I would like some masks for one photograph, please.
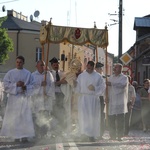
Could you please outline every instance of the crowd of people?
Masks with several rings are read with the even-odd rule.
[[[4,136],[13,138],[15,142],[29,142],[29,138],[39,139],[45,137],[50,133],[52,137],[57,136],[63,136],[67,138],[73,137],[85,141],[89,141],[94,142],[97,138],[102,139],[106,127],[109,131],[110,137],[113,140],[121,141],[123,136],[128,136],[130,129],[142,127],[145,133],[150,127],[150,121],[149,117],[150,113],[150,79],[144,79],[143,86],[139,87],[137,81],[132,81],[130,76],[123,74],[123,65],[119,63],[115,64],[113,69],[113,73],[110,77],[106,77],[103,73],[103,64],[99,62],[95,63],[92,61],[88,61],[85,70],[82,70],[82,62],[76,58],[70,62],[70,70],[66,73],[60,70],[59,65],[59,61],[54,57],[49,61],[51,69],[47,66],[43,60],[36,61],[36,70],[32,73],[23,67],[25,63],[25,58],[19,55],[16,59],[16,68],[13,69],[7,72],[0,85],[0,99],[3,100],[3,93],[7,93],[7,100],[6,107],[0,132],[0,136]],[[77,130],[76,134],[72,134],[73,129],[72,124],[75,124]]]

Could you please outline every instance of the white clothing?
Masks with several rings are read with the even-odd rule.
[[[71,121],[72,123],[71,116],[71,112],[72,114],[71,109],[72,109],[71,106],[73,99],[74,89],[73,85],[73,81],[77,80],[76,79],[76,75],[77,74],[73,73],[69,72],[71,73],[67,73],[65,79],[67,82],[67,84],[62,84],[61,86],[61,90],[64,95],[64,105],[63,103],[65,110],[66,113],[67,131],[66,130],[67,134],[70,134],[71,130],[71,124],[72,126]]]
[[[95,71],[94,71],[90,74],[86,71],[85,71],[79,75],[77,79],[77,84],[76,91],[79,95],[78,98],[78,107],[79,129],[82,135],[83,134],[84,134],[90,137],[98,137],[100,133],[100,101],[99,97],[104,91],[106,86],[103,81],[103,79],[101,75]],[[88,86],[92,84],[94,86],[95,90],[96,91],[92,91],[88,89]]]
[[[8,93],[8,97],[5,114],[3,121],[2,127],[0,135],[3,136],[11,137],[17,139],[25,137],[31,137],[35,136],[34,128],[33,123],[31,109],[30,104],[31,104],[30,100],[27,95],[29,95],[32,88],[32,83],[31,74],[28,70],[24,69],[17,69],[17,68],[9,71],[6,74],[3,80],[4,84],[4,88],[6,93]],[[16,85],[18,81],[22,81],[25,83],[27,90],[23,92],[21,88]]]
[[[3,100],[4,94],[4,89],[3,82],[0,81],[0,104]]]
[[[104,83],[106,84],[105,76],[104,76],[103,72],[99,74],[103,77],[102,78]],[[105,98],[106,91],[104,89],[104,92],[100,95],[103,96]]]
[[[110,82],[111,82],[111,86],[108,87],[108,100],[109,98],[108,113],[110,115],[115,115],[119,114],[126,113],[128,112],[127,108],[128,96],[128,80],[127,76],[121,73],[117,76],[113,75],[107,80]]]
[[[36,71],[32,73],[32,76],[34,80],[34,85],[33,96],[31,97],[32,99],[33,105],[32,109],[33,113],[36,113],[40,111],[41,110],[48,110],[50,113],[52,110],[52,102],[55,98],[55,91],[54,80],[52,75],[50,71],[47,71],[46,77],[46,81],[47,85],[44,87],[45,86],[41,86],[41,84],[44,80],[45,76],[45,72],[41,73],[43,74],[39,73],[36,69]]]
[[[149,94],[150,92],[150,86],[148,92]]]
[[[67,73],[65,79],[67,82],[67,84],[63,84],[61,85],[61,89],[65,97],[64,98],[65,103],[66,102],[70,100],[72,93],[74,90],[73,81],[76,81],[76,75],[77,74],[73,73],[69,72],[71,73]]]
[[[136,98],[136,94],[135,89],[133,85],[129,84],[128,89],[128,102],[130,102],[134,99]]]

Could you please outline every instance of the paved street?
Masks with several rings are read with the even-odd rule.
[[[101,140],[97,140],[96,142],[78,142],[74,140],[70,139],[66,139],[65,137],[48,138],[39,140],[38,142],[31,142],[27,144],[17,143],[12,142],[10,139],[7,139],[3,137],[1,137],[0,148],[2,150],[44,150],[150,150],[150,131],[149,131],[145,133],[143,131],[139,130],[132,130],[129,134],[129,136],[127,137],[123,137],[121,142],[116,140],[109,140],[109,134],[106,130],[103,138],[105,139]]]
[[[0,150],[150,150],[150,129],[148,132],[144,132],[141,130],[131,130],[128,137],[123,137],[121,142],[116,140],[109,140],[109,132],[107,131],[105,131],[105,133],[103,137],[103,140],[99,140],[99,139],[95,142],[79,142],[78,137],[76,140],[70,139],[68,139],[64,137],[59,137],[53,138],[48,136],[48,137],[44,139],[45,138],[33,142],[32,139],[30,143],[22,144],[24,143],[15,143],[10,139],[4,137],[0,137]],[[1,125],[2,121],[2,119],[0,122]]]

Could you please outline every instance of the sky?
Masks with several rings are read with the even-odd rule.
[[[116,56],[118,55],[118,24],[111,25],[115,23],[110,19],[114,19],[118,21],[119,4],[119,0],[0,0],[1,7],[5,5],[6,10],[14,10],[18,12],[22,12],[23,15],[28,16],[28,21],[30,21],[30,16],[32,15],[34,20],[41,22],[43,20],[50,21],[50,18],[52,18],[52,22],[54,25],[65,26],[69,26],[87,28],[93,28],[95,22],[98,29],[103,29],[107,23],[108,28],[109,44],[107,50]],[[135,43],[136,37],[136,33],[134,29],[133,31],[135,17],[142,17],[150,14],[149,4],[150,0],[123,0],[123,16],[122,49],[122,53],[124,53]],[[4,12],[0,11],[0,16],[6,16],[8,12]],[[34,18],[34,12],[39,10],[39,16]],[[115,15],[109,15],[111,14],[117,14]]]

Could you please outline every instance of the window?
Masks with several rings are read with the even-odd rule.
[[[37,61],[42,59],[42,49],[38,47],[37,49],[36,47],[36,63]]]
[[[148,66],[150,65],[150,56],[146,56],[148,57],[144,57],[142,61],[142,64]]]

